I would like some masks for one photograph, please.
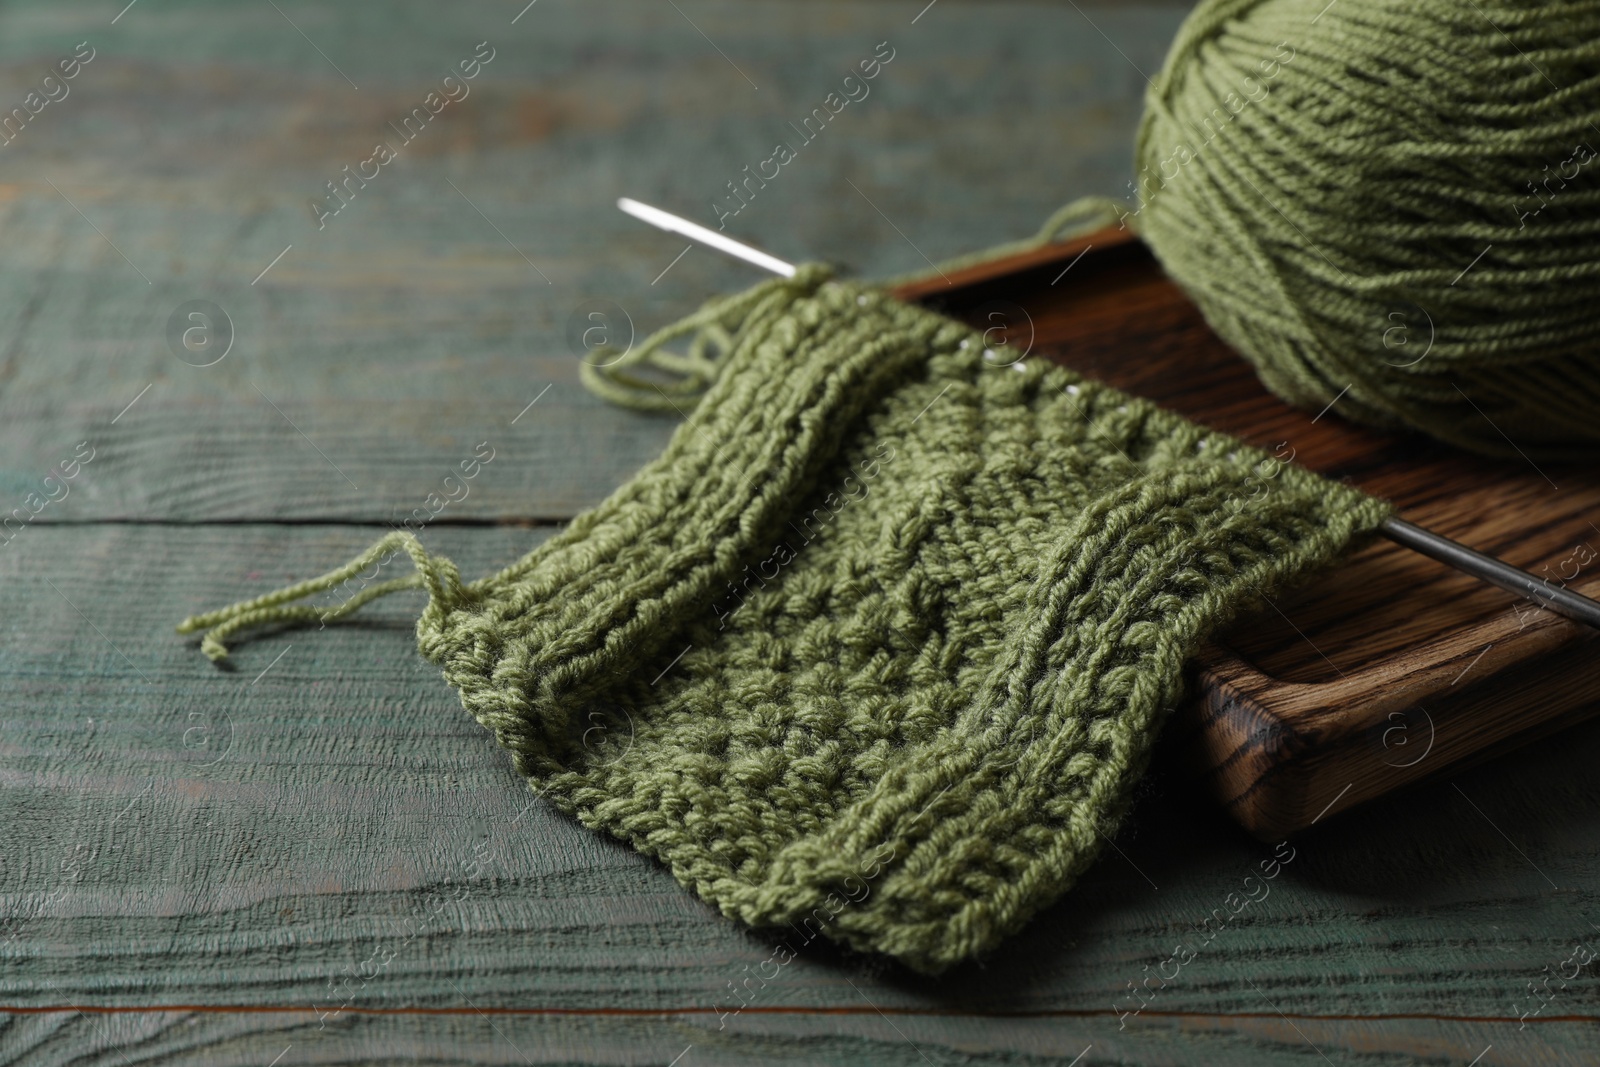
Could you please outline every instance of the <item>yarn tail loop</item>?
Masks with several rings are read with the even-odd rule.
[[[243,629],[275,623],[291,625],[326,624],[351,614],[370,601],[404,589],[425,588],[431,597],[423,619],[441,614],[462,601],[465,595],[456,566],[446,558],[430,555],[412,533],[394,530],[347,564],[320,576],[211,612],[187,617],[176,628],[181,635],[206,630],[200,648],[211,661],[221,661],[228,656],[227,639]],[[296,603],[311,595],[336,588],[375,565],[380,568],[397,552],[404,550],[416,566],[415,573],[366,586],[336,605],[325,607]]]
[[[581,381],[592,393],[614,404],[631,409],[686,415],[715,381],[748,326],[791,304],[795,297],[813,291],[832,276],[832,270],[821,264],[802,264],[792,278],[777,278],[732,295],[713,299],[688,316],[655,332],[636,346],[620,351],[606,344],[587,352],[579,368]],[[666,346],[689,336],[687,352],[671,352]],[[655,373],[642,376],[636,371],[647,368]]]

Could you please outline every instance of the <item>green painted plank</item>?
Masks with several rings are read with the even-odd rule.
[[[79,441],[105,442],[91,480],[39,522],[118,518],[388,520],[485,437],[507,440],[519,466],[461,504],[460,515],[564,517],[597,500],[661,448],[668,424],[600,406],[580,390],[567,324],[593,300],[610,301],[643,334],[757,278],[750,269],[697,249],[662,274],[686,245],[618,213],[615,198],[631,194],[716,222],[712,202],[744,167],[757,163],[884,41],[895,57],[729,224],[729,230],[792,257],[829,258],[879,276],[1032,232],[1056,205],[1080,193],[1118,193],[1127,177],[1145,70],[1154,69],[1182,13],[1168,4],[1080,12],[1071,5],[942,3],[912,24],[920,5],[686,1],[677,7],[640,0],[543,0],[512,25],[519,3],[434,4],[382,5],[138,3],[114,24],[58,4],[9,5],[0,15],[0,99],[22,98],[54,58],[86,38],[97,51],[62,101],[48,106],[5,148],[0,217],[0,514],[17,506]],[[458,104],[449,105],[319,231],[306,202],[360,161],[460,61],[486,39],[495,53]],[[215,366],[191,367],[169,348],[168,319],[194,299],[221,306],[232,324],[232,350]],[[508,421],[552,382],[541,406],[511,428]]]
[[[17,508],[9,533],[25,525],[115,521],[174,521],[326,520],[334,514],[367,523],[516,519],[563,520],[597,503],[663,448],[677,419],[620,412],[593,397],[552,360],[504,360],[495,386],[470,402],[350,400],[335,408],[323,393],[281,392],[268,403],[170,407],[154,387],[118,422],[105,417],[64,428],[72,419],[59,413],[14,417],[0,424],[0,439],[20,442],[6,454],[31,457],[27,469],[17,463],[0,480],[0,517]],[[93,457],[66,484],[46,478],[77,454]],[[418,379],[449,380],[453,373],[444,365],[414,372]],[[22,439],[48,442],[33,451]]]
[[[9,828],[0,898],[10,921],[0,951],[0,1002],[13,1007],[77,1004],[136,1008],[203,1004],[331,1010],[463,1006],[684,1013],[684,1026],[713,1032],[736,984],[772,954],[774,935],[742,930],[713,914],[650,862],[573,824],[533,798],[412,643],[416,593],[371,605],[364,621],[246,641],[231,672],[215,668],[169,629],[175,618],[311,574],[355,554],[377,531],[326,526],[111,526],[60,528],[15,544],[7,562],[0,650],[8,683],[0,695],[0,821]],[[1425,1015],[1380,1032],[1439,1042],[1528,1040],[1515,1017],[1532,1006],[1526,988],[1593,933],[1600,787],[1586,770],[1600,754],[1600,727],[1592,726],[1335,821],[1306,836],[1264,900],[1232,919],[1126,1028],[1130,1034],[1216,1029],[1251,1048],[1277,1046],[1254,1016],[1281,1011],[1315,1023],[1363,1057],[1374,1032],[1337,1016]],[[1010,1019],[970,1019],[937,1041],[1024,1057],[1055,1055],[1060,1034],[1120,1035],[1114,1004],[1133,1006],[1126,987],[1157,965],[1270,854],[1203,802],[1165,760],[1149,781],[1132,825],[1080,887],[990,958],[931,982],[812,943],[732,1019],[766,1034],[774,1010],[860,1009],[864,997],[885,1010],[1073,1013],[1038,1031]],[[500,567],[547,535],[539,529],[431,528],[424,537],[473,576]],[[1535,1024],[1569,1046],[1594,1049],[1600,985],[1592,966],[1545,1010],[1589,1022]],[[909,1034],[935,1024],[913,1015],[896,1023]],[[870,1041],[875,1013],[850,1025]],[[836,1020],[817,1016],[814,1034],[833,1033]],[[367,1018],[340,1024],[392,1033]]]
[[[382,1065],[419,1062],[442,1065],[493,1064],[596,1064],[742,1067],[752,1063],[837,1067],[840,1063],[896,1067],[966,1064],[1181,1067],[1244,1067],[1415,1064],[1461,1067],[1479,1057],[1473,1067],[1580,1067],[1594,1061],[1581,1024],[1559,1023],[1517,1033],[1514,1024],[1385,1020],[1327,1021],[1273,1016],[1243,1019],[1196,1016],[1125,1032],[1100,1020],[935,1018],[875,1013],[770,1016],[717,1029],[715,1022],[688,1016],[665,1017],[479,1015],[470,1008],[450,1016],[348,1016],[323,1028],[304,1014],[274,1013],[248,1016],[169,1012],[120,1016],[14,1017],[8,1034],[29,1065],[155,1063],[201,1067],[262,1067],[280,1057],[279,1064]]]

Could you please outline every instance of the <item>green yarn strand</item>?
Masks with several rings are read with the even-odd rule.
[[[1132,218],[1131,205],[1117,199],[1098,196],[1085,196],[1068,203],[1054,212],[1034,235],[1023,239],[1005,242],[971,253],[942,261],[931,270],[914,272],[889,278],[879,284],[887,287],[944,276],[959,270],[1008,256],[1020,254],[1054,243],[1060,243]]]
[[[794,292],[806,291],[831,275],[828,268],[819,264],[802,265],[793,278],[775,279],[730,296],[712,299],[696,312],[655,332],[638,345],[622,352],[608,346],[597,347],[580,363],[580,381],[596,396],[631,410],[684,414],[713,383],[736,346],[733,330],[745,324],[756,327],[786,305]],[[687,352],[679,354],[666,347],[686,337],[691,338]]]
[[[372,600],[403,589],[425,588],[431,596],[423,620],[432,621],[443,611],[458,604],[464,598],[458,572],[449,560],[430,556],[413,534],[394,530],[349,563],[320,576],[253,599],[242,601],[218,610],[185,618],[177,627],[177,633],[186,634],[204,630],[201,647],[204,654],[215,663],[228,656],[227,639],[242,630],[273,624],[288,625],[323,624],[348,616]],[[416,573],[365,587],[334,607],[322,608],[293,603],[317,593],[332,590],[361,575],[368,567],[385,562],[398,551],[405,551],[414,562]]]

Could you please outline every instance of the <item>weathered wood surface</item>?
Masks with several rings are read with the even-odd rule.
[[[20,498],[79,440],[105,441],[107,454],[71,505],[70,519],[388,519],[419,504],[439,471],[491,434],[525,461],[483,483],[455,514],[563,518],[595,502],[662,447],[670,424],[606,407],[581,391],[567,320],[589,299],[620,306],[640,338],[711,296],[751,284],[751,269],[698,249],[667,269],[687,244],[620,214],[614,200],[628,194],[716,223],[712,204],[747,164],[753,167],[885,40],[894,59],[733,219],[728,231],[794,258],[844,260],[870,276],[905,270],[1029,232],[1068,195],[1122,189],[1143,79],[1093,27],[1112,33],[1137,66],[1153,71],[1182,12],[1172,7],[1096,10],[1092,22],[1068,8],[943,3],[921,19],[888,3],[707,3],[679,14],[662,3],[541,0],[512,27],[517,4],[278,5],[356,83],[357,92],[270,5],[145,2],[111,25],[43,2],[5,15],[0,100],[22,97],[54,58],[87,37],[100,50],[59,104],[51,104],[5,148],[0,203],[6,318],[0,338],[0,489]],[[460,60],[486,39],[496,51],[459,105],[451,104],[318,231],[305,202],[361,159]],[[220,305],[234,323],[234,349],[214,367],[187,366],[169,351],[165,323],[176,306],[197,298]],[[507,425],[546,384],[554,387],[532,414]],[[716,47],[761,87],[753,91]]]
[[[1076,891],[988,960],[929,982],[812,944],[736,1016],[730,987],[771,954],[768,940],[723,921],[646,860],[565,820],[533,798],[412,643],[415,593],[371,606],[357,623],[248,642],[220,672],[169,629],[179,617],[328,568],[369,543],[483,440],[497,457],[423,535],[474,575],[518,557],[576,509],[599,499],[660,446],[671,424],[605,409],[579,390],[563,323],[582,299],[612,299],[645,330],[751,277],[697,250],[652,283],[683,247],[613,212],[620,192],[695,211],[883,39],[898,48],[893,64],[730,228],[787,256],[827,256],[885,275],[937,258],[1027,232],[1067,194],[1120,189],[1145,71],[1156,68],[1181,10],[940,2],[911,25],[922,3],[707,3],[539,2],[511,25],[522,3],[437,5],[185,4],[143,0],[128,10],[34,3],[0,11],[0,92],[19,101],[50,62],[87,37],[99,54],[0,155],[0,487],[17,505],[84,440],[97,449],[70,489],[0,551],[0,916],[0,1062],[24,1064],[777,1063],[1335,1063],[1584,1064],[1596,1058],[1600,973],[1552,978],[1541,1014],[1527,986],[1560,971],[1575,942],[1596,946],[1600,730],[1592,725],[1316,828],[1264,898],[1232,919],[1136,1016],[1130,991],[1267,857],[1162,756],[1129,827]],[[303,203],[484,38],[498,50],[472,90],[321,233]],[[237,347],[215,367],[187,367],[166,347],[166,317],[190,298],[223,304],[237,325]],[[445,181],[448,176],[552,281],[546,283]],[[715,47],[761,86],[752,91]]]

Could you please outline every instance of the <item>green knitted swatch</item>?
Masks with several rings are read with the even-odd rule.
[[[205,648],[220,658],[227,633],[262,622],[332,617],[291,601],[337,583],[388,552],[409,551],[420,574],[393,584],[429,588],[418,644],[544,797],[588,826],[630,842],[731,918],[887,954],[930,974],[990,948],[1067,890],[1114,833],[1163,717],[1181,698],[1184,662],[1217,626],[1253,600],[1330,562],[1389,515],[1388,505],[1038,359],[1009,368],[988,362],[979,332],[810,266],[701,313],[728,341],[716,377],[662,454],[603,503],[503,572],[465,586],[409,534],[391,533],[360,560],[317,580],[184,623],[186,631],[215,626]]]

